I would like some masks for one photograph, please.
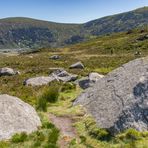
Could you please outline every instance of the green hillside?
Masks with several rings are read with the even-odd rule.
[[[148,7],[144,7],[136,10],[124,13],[106,17],[102,18],[83,24],[64,24],[51,22],[43,21],[27,18],[11,18],[1,19],[0,22],[0,49],[24,48],[31,48],[52,47],[59,47],[71,44],[73,44],[88,40],[89,39],[98,36],[111,33],[118,32],[126,31],[133,28],[142,27],[148,24]]]

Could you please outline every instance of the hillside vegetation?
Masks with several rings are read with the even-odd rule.
[[[136,10],[111,16],[106,17],[102,18],[82,24],[63,24],[51,22],[43,21],[27,18],[11,18],[1,19],[0,22],[0,49],[27,48],[31,48],[52,47],[59,47],[71,44],[73,44],[88,40],[89,39],[98,36],[111,33],[118,32],[126,31],[133,28],[138,27],[142,27],[147,24],[148,24],[148,7],[144,7]]]
[[[57,99],[56,97],[56,102],[48,102],[46,108],[45,112],[38,110],[39,113],[44,117],[46,117],[46,126],[44,126],[37,132],[27,136],[25,135],[26,139],[20,140],[21,135],[14,135],[10,141],[6,141],[0,142],[0,146],[5,148],[10,147],[16,147],[23,148],[28,146],[37,147],[52,147],[50,139],[52,140],[52,134],[55,130],[57,134],[53,136],[54,138],[54,147],[57,147],[57,138],[62,139],[62,135],[58,136],[59,134],[56,128],[51,124],[47,125],[49,114],[54,114],[55,116],[66,117],[70,118],[73,122],[73,126],[74,126],[77,132],[76,138],[71,139],[68,147],[73,148],[84,148],[88,147],[95,148],[101,147],[102,148],[119,148],[123,147],[132,148],[144,148],[148,147],[148,136],[147,132],[140,133],[132,129],[113,137],[106,131],[98,128],[92,118],[90,118],[80,106],[76,107],[71,106],[73,101],[82,90],[78,87],[72,84],[62,85],[59,83],[50,83],[53,85],[38,87],[24,86],[23,83],[25,79],[36,76],[45,76],[49,74],[50,70],[49,68],[58,67],[62,67],[71,73],[78,74],[80,77],[88,75],[90,72],[94,71],[98,72],[102,74],[106,74],[112,70],[133,59],[148,55],[148,38],[145,37],[148,33],[148,29],[146,28],[143,30],[136,29],[129,32],[126,32],[103,36],[86,42],[61,48],[46,48],[40,49],[40,51],[36,53],[23,54],[17,55],[8,53],[0,54],[0,67],[10,67],[20,71],[22,75],[0,77],[0,93],[5,94],[16,96],[20,98],[26,102],[32,105],[38,109],[39,98],[43,98],[43,96],[50,98],[50,92],[46,93],[49,88],[50,91],[54,88],[60,87],[61,88]],[[81,61],[85,66],[85,70],[75,70],[69,69],[69,66],[77,61]],[[61,60],[53,60],[48,57],[55,54],[61,56]],[[142,53],[137,55],[136,52]],[[48,121],[52,122],[51,120]]]

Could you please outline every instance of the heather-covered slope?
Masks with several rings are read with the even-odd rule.
[[[25,48],[33,48],[50,47],[48,46],[56,47],[65,46],[63,45],[78,43],[97,36],[111,33],[118,32],[126,31],[133,28],[141,27],[148,24],[148,7],[144,7],[136,10],[124,13],[106,17],[102,18],[83,24],[63,24],[51,22],[43,21],[27,18],[11,18],[1,19],[0,22],[0,49]]]

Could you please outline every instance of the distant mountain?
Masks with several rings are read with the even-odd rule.
[[[3,48],[30,48],[30,47],[34,48],[38,47],[37,48],[45,46],[53,46],[57,47],[60,46],[65,45],[65,42],[73,36],[77,35],[80,31],[79,32],[80,25],[72,24],[62,24],[44,21],[37,20],[28,18],[7,18],[5,19],[1,19],[0,22],[0,46],[1,50]]]
[[[105,17],[83,24],[83,29],[87,31],[87,33],[91,34],[92,35],[101,35],[115,32],[119,32],[126,31],[131,29],[140,27],[146,25],[148,25],[148,7],[142,7],[144,8],[137,9],[133,11],[128,12],[115,15]]]
[[[135,28],[136,27],[140,27],[148,24],[148,7],[144,7],[142,8],[128,12],[110,16],[102,18],[82,24],[66,24],[50,22],[32,19],[30,18],[11,18],[1,19],[0,22],[0,49],[23,48],[38,48],[50,46],[53,47],[58,47],[63,46],[68,44],[72,44],[84,41],[94,36],[97,36],[116,32],[120,32]]]

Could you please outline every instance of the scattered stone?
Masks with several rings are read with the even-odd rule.
[[[77,86],[78,84],[80,88],[85,89],[89,88],[90,86],[90,82],[89,77],[82,77],[82,78],[75,81],[75,83]]]
[[[136,56],[140,56],[141,54],[141,52],[140,51],[136,51],[134,55]]]
[[[93,73],[90,73],[88,77],[84,77],[78,80],[77,79],[75,83],[79,85],[82,89],[86,89],[93,86],[98,80],[104,77],[104,75],[101,75],[95,72],[91,72]]]
[[[59,55],[54,55],[50,57],[50,59],[55,60],[57,60],[61,58]]]
[[[70,68],[71,69],[84,69],[84,64],[83,66],[82,62],[78,62],[76,63],[71,65]]]
[[[69,82],[74,81],[77,79],[78,75],[68,73],[68,72],[62,69],[59,69],[55,71],[49,76],[53,76],[57,81]]]
[[[39,86],[46,85],[55,80],[55,78],[51,76],[48,76],[44,77],[46,76],[42,76],[40,77],[36,77],[28,79],[24,81],[24,85],[31,86]]]
[[[89,78],[90,82],[94,82],[94,83],[98,81],[100,79],[104,77],[105,76],[95,72],[93,72],[89,74]]]
[[[132,31],[131,29],[127,31],[126,34],[132,34],[133,33],[133,29]]]
[[[15,133],[19,133],[23,132],[30,133],[37,130],[39,126],[41,126],[40,118],[38,116],[34,108],[28,104],[19,99],[20,98],[10,96],[5,94],[6,95],[0,95],[0,140],[3,140],[11,138],[11,136],[15,134]]]
[[[55,67],[53,68],[49,68],[49,70],[53,71],[60,70],[64,70],[64,68],[59,67]]]
[[[141,36],[136,40],[143,41],[148,39],[148,34]]]
[[[86,90],[75,100],[74,105],[80,104],[84,106],[87,110],[95,119],[99,127],[107,129],[114,135],[129,128],[133,128],[139,131],[144,131],[148,130],[148,57],[146,58],[137,59],[128,63],[113,71],[103,78],[97,81],[95,85],[91,87]]]
[[[20,72],[18,71],[13,70],[12,68],[4,67],[5,68],[1,68],[0,71],[0,76],[10,76],[20,74]]]
[[[38,77],[30,78],[24,81],[24,85],[31,86],[38,86],[47,85],[51,82],[56,81],[68,82],[75,81],[77,79],[78,75],[68,73],[68,72],[62,69],[57,69],[59,70],[56,70],[53,72],[48,76],[42,76]]]

